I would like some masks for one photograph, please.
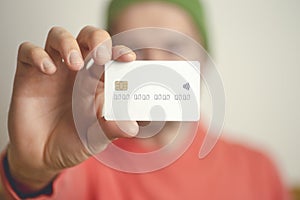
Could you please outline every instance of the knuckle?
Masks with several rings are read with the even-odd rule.
[[[68,49],[76,47],[76,40],[68,31],[61,27],[52,27],[49,32],[48,36],[48,40],[50,37],[50,41],[54,44],[52,45],[56,47],[54,48],[59,48],[56,50],[63,50],[67,48]]]
[[[33,61],[41,57],[42,53],[42,52],[41,48],[37,47],[33,47],[29,49],[27,55],[28,58]]]
[[[63,30],[62,28],[58,26],[55,26],[51,28],[48,33],[48,37],[54,35],[60,34],[64,31]]]
[[[110,39],[110,34],[106,31],[101,29],[97,29],[93,31],[92,31],[90,36],[92,40],[98,39],[100,38],[102,40]]]
[[[43,49],[37,46],[35,46],[29,42],[22,42],[24,43],[20,44],[18,52],[18,60],[22,59],[23,62],[29,62],[33,63],[41,58],[43,54]]]
[[[72,36],[68,35],[64,35],[63,37],[60,37],[58,43],[59,41],[58,45],[61,46],[59,47],[63,49],[68,48],[73,48],[76,43],[76,41]]]
[[[28,46],[32,43],[28,42],[24,42],[20,44],[18,50],[18,54],[20,54],[24,53],[25,50],[27,46]]]
[[[84,26],[81,30],[81,32],[84,32],[94,28],[94,27],[90,25],[88,25]]]
[[[67,40],[70,39],[68,40],[74,39],[73,37],[68,31],[61,27],[52,27],[49,32],[48,34],[48,38],[49,37],[53,38],[57,40],[57,42],[64,42],[62,41]]]

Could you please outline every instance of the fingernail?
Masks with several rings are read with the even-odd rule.
[[[69,56],[69,60],[70,64],[79,68],[83,67],[84,63],[83,58],[82,60],[81,54],[77,51],[75,50],[71,52]]]
[[[111,60],[111,50],[109,50],[109,48],[104,45],[99,45],[101,46],[98,46],[96,51],[95,52],[95,59],[97,60],[98,64],[104,64],[110,60]]]
[[[118,54],[120,56],[125,55],[123,54],[128,54],[132,52],[131,49],[130,49],[126,47],[123,47],[119,49]]]
[[[130,52],[129,54],[126,54],[133,59],[135,59],[136,56],[134,52]]]
[[[137,135],[139,130],[139,127],[136,121],[118,121],[116,122],[119,128],[129,136],[133,137]]]
[[[121,56],[125,55],[129,57],[131,57],[131,59],[134,59],[135,57],[135,53],[130,49],[126,47],[121,47],[123,48],[119,49],[117,58],[118,57],[122,57]]]
[[[42,64],[42,70],[46,73],[52,73],[54,72],[56,68],[54,64],[51,60],[47,59],[44,59],[43,63]]]

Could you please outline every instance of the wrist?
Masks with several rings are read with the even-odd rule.
[[[51,170],[49,170],[44,167],[36,167],[28,166],[23,162],[18,162],[12,151],[8,148],[7,154],[3,161],[5,173],[9,182],[13,189],[19,196],[26,195],[32,196],[32,195],[36,196],[38,194],[43,194],[47,193],[52,190],[52,183],[55,178],[59,172]]]

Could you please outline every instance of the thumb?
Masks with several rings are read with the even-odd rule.
[[[87,132],[87,145],[88,149],[92,154],[96,154],[101,152],[106,149],[106,148],[111,141],[117,138],[129,138],[134,137],[138,134],[139,130],[139,127],[136,121],[107,121],[102,118],[103,119],[99,119],[100,124],[98,121],[97,121],[90,126]]]

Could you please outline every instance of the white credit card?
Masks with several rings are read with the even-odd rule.
[[[125,120],[132,121],[198,121],[200,117],[200,63],[197,61],[135,61],[126,63],[122,62],[111,61],[105,65],[105,84],[103,115],[106,120],[121,121]]]

